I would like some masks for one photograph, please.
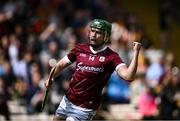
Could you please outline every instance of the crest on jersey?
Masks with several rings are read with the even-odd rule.
[[[100,56],[99,60],[100,62],[104,62],[105,61],[105,57],[104,56]]]

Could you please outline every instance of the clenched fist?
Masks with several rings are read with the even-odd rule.
[[[48,90],[49,88],[52,84],[52,83],[54,80],[54,75],[56,68],[56,66],[52,68],[50,72],[49,77],[45,82],[45,86]]]
[[[137,42],[133,42],[133,50],[135,51],[139,51],[141,47],[141,43]]]
[[[44,84],[46,88],[47,89],[51,87],[49,86],[51,86],[54,79],[50,79],[48,78],[45,82]]]

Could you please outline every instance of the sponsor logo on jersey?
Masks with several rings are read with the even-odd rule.
[[[81,62],[77,64],[77,68],[78,72],[79,70],[83,72],[85,71],[90,72],[96,73],[103,72],[104,71],[104,67],[103,66],[101,67],[87,66],[82,64],[84,63]]]

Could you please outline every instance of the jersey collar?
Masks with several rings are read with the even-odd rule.
[[[103,51],[108,47],[106,46],[104,46],[98,50],[94,50],[92,46],[90,46],[90,49],[93,54],[96,54]]]

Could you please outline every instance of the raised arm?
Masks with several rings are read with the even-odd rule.
[[[138,63],[138,57],[141,46],[141,44],[137,42],[134,42],[133,44],[133,48],[134,54],[133,52],[133,57],[129,66],[127,68],[124,64],[124,66],[118,66],[120,67],[116,69],[118,70],[116,70],[119,75],[120,76],[124,79],[130,81],[132,81],[135,77],[136,72]]]
[[[54,78],[58,76],[63,69],[67,67],[67,66],[71,64],[71,63],[68,58],[67,56],[64,57],[55,65],[56,66],[52,68],[50,73],[54,70],[53,77],[51,78]],[[49,87],[52,83],[53,79],[51,80],[47,79],[45,83],[45,87],[48,88],[49,88]],[[55,70],[53,69],[55,68]]]

